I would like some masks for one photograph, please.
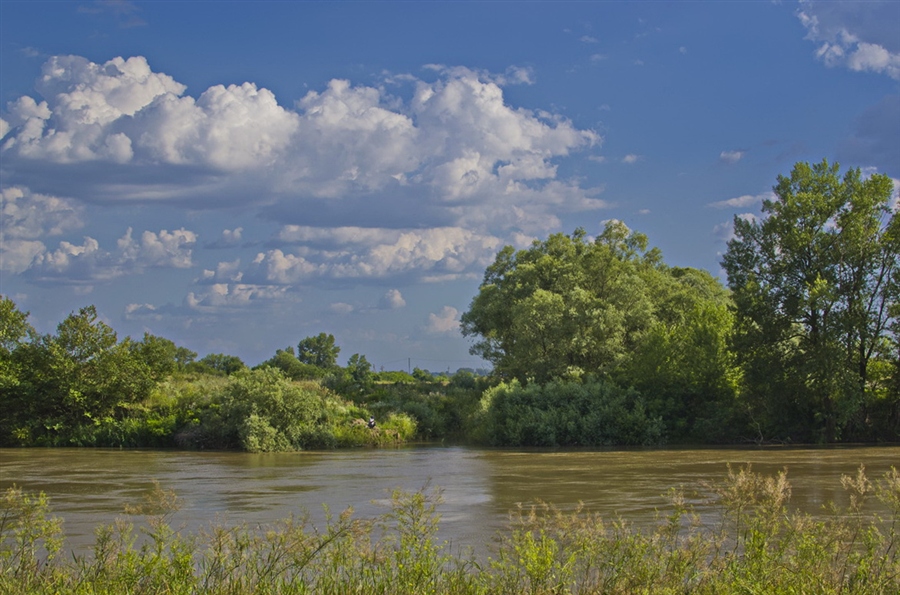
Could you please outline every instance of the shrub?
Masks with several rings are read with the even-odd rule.
[[[590,380],[584,382],[556,381],[541,385],[534,383],[524,386],[514,380],[486,390],[481,402],[480,426],[474,435],[481,440],[497,446],[571,446],[650,445],[664,443],[662,420],[649,416],[639,394],[604,381]]]

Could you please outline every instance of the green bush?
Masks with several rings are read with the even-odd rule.
[[[572,381],[556,381],[541,385],[534,383],[523,386],[516,380],[486,390],[482,399],[479,426],[474,437],[492,445],[501,446],[596,446],[619,445],[650,445],[664,443],[663,421],[649,415],[639,394],[604,381],[590,380],[583,383]]]

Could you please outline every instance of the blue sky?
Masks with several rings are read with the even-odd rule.
[[[753,216],[776,180],[798,161],[828,160],[900,177],[900,2],[165,2],[0,0],[0,180],[2,184],[1,293],[14,299],[41,332],[49,332],[69,313],[91,303],[121,337],[156,333],[200,353],[233,353],[252,365],[309,335],[334,333],[345,357],[360,352],[378,368],[442,370],[482,366],[458,331],[458,320],[473,298],[485,268],[499,249],[581,227],[595,235],[612,218],[646,234],[670,265],[699,267],[717,274],[734,215]]]

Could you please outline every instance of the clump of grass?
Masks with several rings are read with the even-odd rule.
[[[3,495],[0,510],[0,593],[115,593],[240,594],[244,593],[487,594],[773,593],[896,594],[900,589],[897,530],[900,519],[900,473],[894,468],[876,483],[869,480],[861,467],[857,474],[840,479],[851,500],[848,508],[833,507],[823,520],[789,510],[790,486],[785,471],[770,477],[754,473],[750,468],[730,469],[720,482],[706,487],[720,511],[720,522],[704,526],[677,489],[671,492],[671,505],[653,530],[642,531],[619,519],[608,520],[582,510],[563,512],[541,503],[513,511],[509,528],[500,534],[489,559],[451,552],[449,545],[438,540],[440,490],[393,493],[389,512],[375,519],[354,519],[352,509],[327,517],[323,528],[313,527],[306,516],[292,517],[265,527],[215,526],[188,536],[171,527],[170,520],[179,503],[174,494],[157,485],[144,502],[127,510],[139,519],[138,526],[123,517],[97,530],[92,554],[63,561],[59,555],[64,543],[61,522],[50,514],[48,499],[11,488]],[[887,507],[887,518],[873,517],[866,504],[874,497]]]

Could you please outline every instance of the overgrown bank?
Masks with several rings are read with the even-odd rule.
[[[64,542],[60,521],[51,516],[47,499],[10,488],[0,501],[0,592],[12,595],[28,593],[119,594],[365,593],[400,594],[447,593],[469,594],[738,593],[892,594],[900,592],[900,475],[895,468],[878,482],[869,482],[861,467],[856,476],[840,478],[850,497],[850,506],[818,521],[789,511],[790,486],[784,473],[769,478],[744,469],[733,471],[718,485],[705,486],[715,500],[722,520],[712,526],[702,526],[677,491],[654,531],[640,531],[627,524],[583,512],[563,513],[544,505],[518,510],[499,537],[489,559],[477,559],[438,541],[438,493],[395,493],[388,513],[376,519],[354,519],[351,510],[329,520],[324,528],[314,528],[301,516],[264,528],[214,526],[198,534],[182,534],[169,525],[168,516],[177,508],[177,496],[158,487],[142,504],[127,511],[138,519],[137,527],[124,517],[98,529],[93,552],[69,559],[60,556]],[[876,497],[888,511],[886,519],[872,518],[866,502]]]

